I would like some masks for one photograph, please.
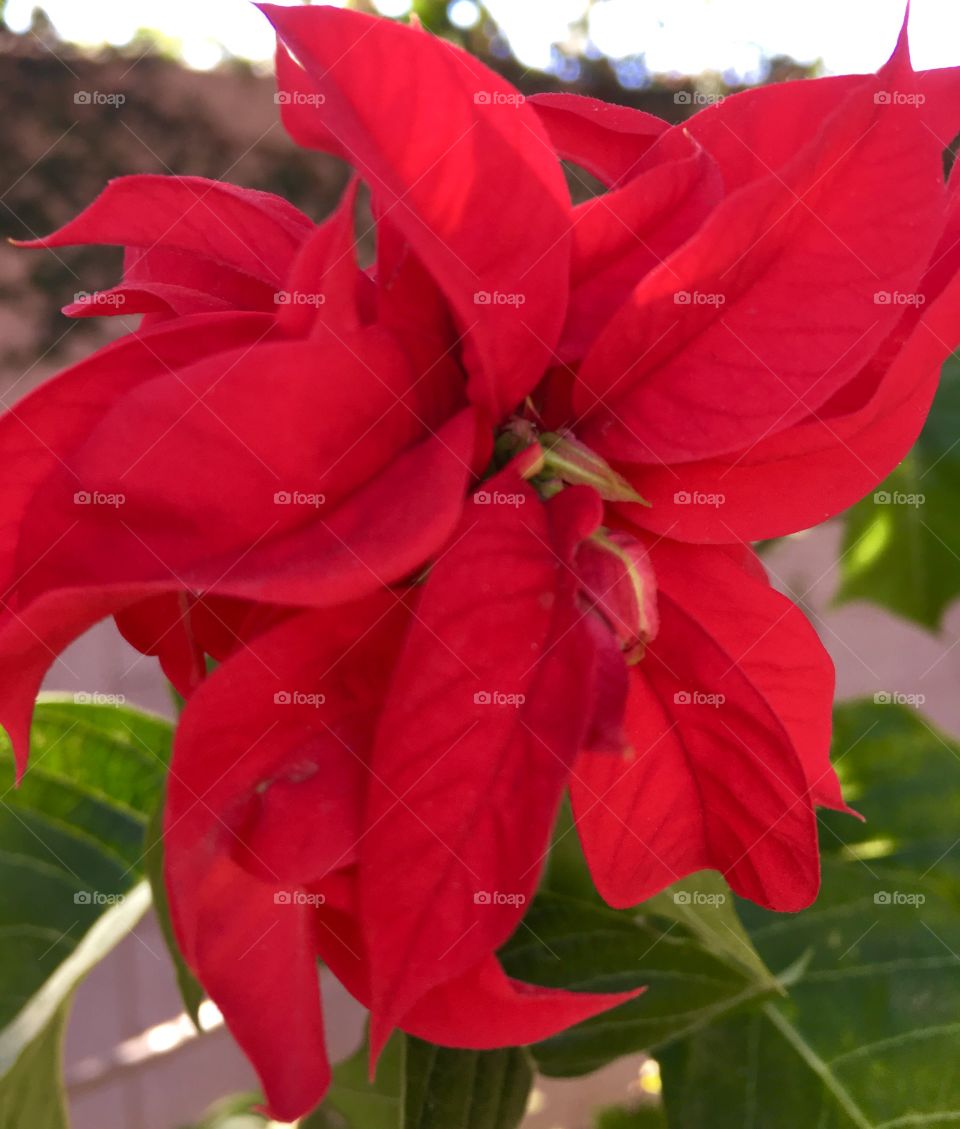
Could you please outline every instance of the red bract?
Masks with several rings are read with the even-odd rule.
[[[273,310],[277,290],[285,278],[298,249],[315,227],[305,215],[279,197],[197,177],[139,176],[115,179],[88,209],[53,235],[22,245],[51,247],[95,243],[125,247],[124,283],[107,291],[89,294],[64,308],[74,316],[145,313],[157,321],[161,317],[232,309]]]
[[[838,785],[828,759],[833,666],[801,611],[769,587],[763,574],[724,548],[683,546],[665,540],[652,545],[651,556],[659,578],[660,632],[641,663],[632,668],[626,723],[631,748],[622,758],[584,752],[574,769],[571,787],[581,837],[598,889],[612,906],[634,905],[680,877],[705,868],[720,869],[737,893],[782,911],[802,908],[814,898],[819,881],[814,803],[842,809]]]
[[[571,397],[579,436],[622,469],[653,506],[631,513],[637,524],[678,539],[715,543],[780,535],[817,523],[853,503],[891,470],[916,438],[930,404],[941,364],[956,337],[958,177],[944,185],[941,154],[960,126],[956,71],[912,72],[904,33],[893,57],[878,75],[767,86],[725,99],[684,123],[682,137],[703,146],[705,167],[694,194],[686,184],[692,157],[669,153],[666,143],[679,144],[675,129],[665,132],[640,158],[637,168],[663,158],[627,184],[579,208],[620,212],[633,185],[657,174],[672,187],[671,223],[700,206],[718,172],[724,193],[691,237],[682,233],[625,295],[618,284],[608,290],[609,303],[590,299],[599,310]],[[562,155],[588,158],[597,142],[590,127],[581,141],[569,128]],[[589,317],[574,291],[568,326]],[[621,234],[621,258],[639,254],[631,240]],[[690,497],[723,497],[721,506],[690,504]]]
[[[801,529],[845,507],[882,479],[915,439],[960,320],[960,178],[943,183],[941,152],[960,122],[957,71],[913,73],[904,37],[879,75],[784,84],[731,97],[676,128],[640,112],[566,95],[529,99],[461,51],[427,34],[344,10],[265,7],[278,32],[282,119],[297,142],[343,156],[358,172],[333,215],[317,226],[278,198],[191,178],[130,177],[113,183],[85,213],[39,245],[100,241],[127,249],[121,286],[68,308],[70,314],[143,312],[142,327],[32,394],[0,421],[5,470],[0,714],[24,765],[32,700],[52,654],[105,614],[189,696],[176,742],[166,822],[167,880],[177,935],[186,956],[262,1076],[271,1113],[289,1119],[306,1112],[328,1085],[316,967],[318,956],[370,1010],[374,1055],[395,1026],[438,1043],[483,1048],[537,1040],[627,998],[536,989],[507,979],[495,956],[535,894],[559,802],[567,790],[596,887],[612,906],[631,906],[695,870],[717,868],[740,895],[789,911],[810,903],[819,885],[815,806],[845,808],[828,756],[833,666],[803,614],[772,588],[746,541]],[[368,186],[378,245],[375,267],[361,271],[354,250],[354,204],[360,180]],[[572,207],[560,159],[587,169],[608,191]],[[207,655],[223,664],[202,683]]]
[[[273,1113],[291,1120],[319,1100],[328,1080],[316,966],[318,954],[359,999],[412,1033],[439,1043],[485,1048],[537,1040],[634,995],[561,994],[508,981],[490,951],[509,934],[524,909],[514,896],[505,907],[483,901],[512,877],[506,850],[495,859],[496,829],[483,826],[497,815],[476,794],[471,809],[446,813],[461,824],[455,834],[426,807],[430,762],[406,757],[409,779],[398,780],[399,762],[386,756],[388,718],[404,684],[390,677],[399,655],[401,667],[418,657],[417,624],[429,622],[429,593],[378,593],[359,604],[295,615],[228,660],[192,697],[181,724],[171,771],[165,835],[172,914],[184,951],[262,1076]],[[506,742],[495,730],[520,728],[515,715],[478,701],[469,676],[452,657],[463,677],[436,690],[456,697],[448,724],[466,726],[457,763],[445,759],[444,772],[463,771],[484,785],[497,772],[479,741]],[[503,814],[502,832],[543,850],[546,822],[539,834],[524,825],[527,789],[504,775],[500,789],[516,784],[512,812]],[[391,977],[391,1005],[383,1009],[383,941],[407,967]],[[427,896],[436,898],[434,931],[406,940]],[[402,735],[397,740],[440,759],[449,735],[429,751],[432,733]],[[455,934],[475,917],[482,937],[457,947]],[[556,797],[545,800],[543,822],[552,812]],[[532,894],[535,859],[524,888]],[[536,663],[523,647],[518,661]]]

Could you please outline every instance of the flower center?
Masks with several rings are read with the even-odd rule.
[[[589,447],[577,440],[572,431],[564,429],[542,433],[533,421],[525,417],[515,416],[508,421],[496,439],[492,471],[496,471],[521,453],[529,452],[529,462],[521,471],[543,498],[549,498],[568,485],[585,485],[594,489],[604,501],[650,505],[647,501],[633,489],[629,482]]]
[[[638,662],[657,633],[659,623],[654,572],[644,543],[628,531],[601,526],[577,547],[574,565],[580,580],[580,595],[585,606],[607,624],[629,664]],[[517,459],[519,471],[545,501],[570,485],[589,486],[607,503],[626,502],[649,505],[617,471],[567,429],[542,433],[532,419],[517,415],[508,421],[496,438],[491,474]]]

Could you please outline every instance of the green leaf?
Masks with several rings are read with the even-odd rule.
[[[0,1048],[0,1096],[15,1102],[23,1069],[56,1046],[70,996],[81,978],[134,926],[149,905],[149,890],[143,876],[143,838],[148,814],[159,796],[169,754],[170,727],[160,720],[124,708],[82,704],[59,698],[45,698],[38,704],[32,734],[33,752],[21,787],[13,788],[13,760],[8,740],[0,736],[0,768],[11,784],[0,797]],[[55,1109],[56,1074],[52,1071],[46,1080],[51,1111],[45,1123],[38,1114],[22,1122],[36,1129],[58,1126]]]
[[[939,881],[948,897],[960,888],[960,858],[952,849],[960,833],[954,804],[960,796],[960,744],[931,725],[917,709],[893,704],[858,702],[844,705],[835,710],[833,756],[847,801],[865,817],[863,823],[835,813],[821,813],[821,851],[841,859],[861,859],[871,868],[895,865],[925,873],[927,879]]]
[[[771,994],[776,987],[765,970],[750,969],[727,951],[710,952],[701,938],[679,921],[648,914],[628,914],[546,892],[535,899],[521,927],[499,954],[509,975],[523,981],[571,990],[615,992],[647,985],[645,994],[530,1048],[541,1072],[553,1076],[573,1076],[590,1072],[623,1055],[641,1050],[650,1050],[693,1032],[726,1012]]]
[[[156,806],[148,824],[145,836],[145,866],[151,889],[153,905],[167,949],[173,963],[178,987],[185,1010],[199,1030],[199,1008],[206,995],[203,988],[186,965],[174,935],[163,873],[163,841],[162,834],[164,799],[161,795],[161,800]]]
[[[260,1095],[255,1093],[241,1093],[227,1096],[217,1101],[205,1111],[200,1121],[187,1126],[181,1126],[180,1129],[265,1129],[269,1119],[264,1115],[254,1111],[254,1107],[262,1100]]]
[[[612,1107],[600,1111],[596,1118],[595,1129],[668,1129],[662,1105],[652,1102],[634,1108]]]
[[[533,1079],[533,1068],[528,1054],[522,1047],[491,1051],[468,1051],[437,1047],[408,1036],[406,1040],[406,1076],[403,1129],[516,1129],[524,1115]]]
[[[36,1039],[55,1018],[58,1011],[80,981],[136,924],[149,906],[149,889],[146,883],[140,883],[124,896],[122,902],[113,905],[102,914],[72,951],[62,961],[16,1015],[0,1032],[0,1086],[26,1047]],[[17,968],[4,966],[2,971],[8,979],[17,973]]]
[[[677,882],[644,904],[644,912],[676,921],[685,926],[691,935],[699,939],[705,948],[716,956],[727,957],[732,965],[741,965],[758,984],[766,983],[771,989],[781,990],[779,984],[767,968],[742,924],[736,908],[734,896],[722,875],[713,871],[702,871]]]
[[[792,1129],[799,1125],[828,1129],[897,1129],[956,1125],[960,1108],[960,1022],[960,874],[950,852],[956,844],[956,813],[960,808],[960,748],[934,730],[915,712],[890,706],[859,704],[838,710],[836,755],[855,804],[870,820],[868,828],[833,814],[824,821],[824,886],[815,906],[799,915],[774,915],[750,907],[743,916],[760,953],[772,969],[795,968],[789,1000],[765,1002],[751,1013],[728,1017],[659,1054],[670,1129],[739,1129],[750,1124],[770,1129]]]
[[[939,390],[926,425],[913,450],[877,490],[848,511],[840,566],[842,579],[836,602],[866,599],[933,629],[939,626],[944,610],[960,593],[960,467],[960,360],[952,356],[944,366]]]
[[[341,1125],[349,1129],[402,1129],[405,1056],[405,1036],[395,1033],[384,1049],[378,1061],[375,1081],[371,1082],[368,1075],[368,1047],[365,1040],[352,1057],[339,1063],[334,1069],[331,1087],[320,1109],[302,1122],[301,1129],[338,1129]]]
[[[24,1048],[13,1066],[0,1081],[0,1129],[69,1129],[64,1090],[60,1076],[60,1055],[70,1001],[69,997],[62,1004],[51,1020],[35,1039]]]
[[[543,876],[540,885],[541,891],[573,898],[605,909],[605,904],[597,892],[590,873],[575,826],[569,797],[565,797],[560,807],[552,836],[551,848],[546,860]]]
[[[683,925],[688,933],[698,938],[707,950],[743,968],[753,977],[775,987],[775,980],[757,953],[737,914],[734,897],[722,876],[718,872],[704,871],[674,884],[639,908],[644,912]],[[576,832],[569,801],[565,799],[559,814],[541,888],[545,892],[574,898],[602,909],[606,908],[596,891]]]

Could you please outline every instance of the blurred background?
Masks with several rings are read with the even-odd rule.
[[[249,0],[47,0],[0,0],[0,169],[0,228],[7,237],[26,238],[50,231],[88,204],[110,177],[139,172],[201,175],[280,193],[317,220],[330,211],[347,175],[338,161],[296,149],[283,133],[272,97],[272,36],[266,21]],[[491,0],[354,0],[351,6],[406,21],[414,13],[429,30],[457,41],[526,92],[568,90],[634,106],[676,122],[718,97],[747,85],[824,74],[874,70],[889,56],[902,20],[903,0],[819,0],[773,4],[748,0]],[[0,250],[0,392],[21,394],[35,381],[125,327],[120,319],[63,320],[58,311],[76,292],[100,289],[117,276],[120,254],[94,249],[39,255]],[[910,40],[915,66],[934,67],[960,63],[960,5],[913,0]]]
[[[296,150],[279,125],[271,75],[272,38],[264,18],[245,0],[6,0],[0,16],[0,232],[16,239],[47,233],[75,214],[114,176],[140,172],[202,175],[282,194],[317,220],[331,209],[347,177],[338,160]],[[569,90],[639,107],[678,121],[717,97],[748,85],[814,75],[875,70],[890,54],[902,18],[903,0],[807,0],[803,3],[738,0],[359,0],[351,6],[405,21],[413,12],[431,32],[457,40],[525,91]],[[255,1080],[208,1004],[199,1037],[184,1016],[158,928],[149,917],[81,987],[67,1038],[67,1081],[76,1129],[193,1129],[208,1105],[223,1094],[255,1088]],[[886,693],[912,696],[925,718],[960,736],[960,617],[952,590],[918,595],[928,614],[908,618],[857,599],[863,580],[889,567],[890,514],[873,505],[854,518],[776,543],[764,558],[777,585],[805,607],[838,665],[840,698]],[[27,253],[0,246],[0,404],[11,404],[46,376],[134,326],[121,318],[68,321],[58,312],[77,292],[104,289],[119,277],[120,254],[96,249]],[[543,1083],[533,1095],[528,1129],[589,1129],[642,1124],[616,1111],[595,1122],[598,1107],[642,1108],[657,1095],[656,1065],[637,1057],[584,1080]],[[50,674],[49,689],[106,694],[169,714],[169,696],[153,664],[127,647],[112,628],[102,626],[71,648]],[[913,0],[910,42],[916,67],[960,64],[960,4]],[[350,1053],[360,1038],[362,1015],[341,990],[328,984],[331,1048],[336,1058]],[[941,572],[960,571],[960,535],[935,515],[919,515]],[[949,434],[935,474],[954,474]],[[231,1129],[250,1123],[234,1116]]]

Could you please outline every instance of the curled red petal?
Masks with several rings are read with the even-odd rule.
[[[874,100],[884,85],[880,78],[864,78],[786,165],[727,196],[692,238],[642,281],[628,302],[607,325],[581,367],[574,397],[574,409],[589,416],[577,433],[607,458],[646,464],[693,462],[740,450],[790,426],[821,407],[860,370],[895,325],[900,312],[876,297],[880,293],[915,293],[943,224],[945,209],[940,146],[914,105]]]
[[[370,963],[373,1049],[378,1050],[393,1027],[431,989],[462,974],[502,943],[514,929],[534,889],[568,771],[589,722],[594,655],[575,602],[577,578],[569,564],[570,542],[590,531],[599,518],[599,500],[590,490],[563,491],[547,508],[510,467],[486,483],[467,510],[450,547],[432,568],[421,594],[379,727],[360,863],[360,905]]]
[[[386,680],[407,614],[396,596],[385,592],[362,604],[297,615],[258,638],[225,662],[188,701],[177,733],[165,817],[165,874],[173,923],[184,955],[260,1075],[271,1115],[293,1121],[317,1104],[330,1081],[323,1036],[317,963],[316,897],[309,897],[308,885],[352,861],[360,834],[369,747]]]
[[[317,227],[304,243],[292,265],[283,287],[276,296],[279,304],[277,315],[280,326],[293,336],[307,334],[315,323],[331,324],[340,335],[357,331],[362,326],[358,298],[360,275],[356,260],[354,220],[358,183],[355,179],[347,187],[336,209],[326,221]]]
[[[557,342],[566,306],[570,215],[569,197],[558,160],[535,113],[505,80],[450,43],[386,20],[328,7],[287,8],[261,4],[295,62],[281,51],[278,62],[282,117],[297,142],[344,155],[367,182],[382,214],[387,216],[441,287],[464,335],[470,398],[495,418],[510,410],[530,392]],[[422,97],[411,92],[411,79],[422,88]],[[402,68],[394,64],[398,53],[405,59]]]
[[[956,275],[960,251],[960,207],[955,205],[924,281],[917,287],[918,303],[908,306],[892,335],[834,401],[788,430],[760,439],[736,456],[672,466],[623,467],[619,468],[652,505],[623,507],[635,524],[680,540],[722,544],[733,539],[757,540],[796,532],[824,521],[852,505],[871,490],[905,457],[922,429],[938,385],[941,366],[960,339],[960,276]],[[952,177],[952,197],[960,202],[960,177]]]
[[[424,1040],[446,1046],[481,1049],[523,1045],[545,1039],[573,1025],[637,997],[644,989],[611,993],[576,992],[530,985],[507,977],[496,957],[491,954],[453,979],[437,986],[424,996],[399,1022],[400,1029]],[[324,885],[325,901],[318,909],[318,948],[322,959],[355,998],[368,1007],[371,1000],[368,965],[355,911],[356,874],[340,874]]]
[[[815,897],[820,875],[813,803],[843,806],[828,756],[833,670],[828,656],[800,612],[724,549],[691,548],[662,542],[651,548],[660,586],[661,631],[642,662],[634,668],[625,726],[634,748],[625,758],[589,753],[578,759],[571,787],[578,827],[592,874],[603,897],[614,906],[634,905],[680,878],[705,868],[721,870],[736,892],[772,909],[798,910]]]
[[[695,232],[722,198],[723,185],[716,165],[709,153],[684,133],[670,131],[657,140],[639,161],[635,174],[624,186],[588,200],[574,208],[573,249],[570,308],[557,354],[567,364],[580,360],[613,313],[620,308],[643,277],[662,262]]]
[[[332,1080],[325,1042],[313,915],[309,906],[277,905],[275,886],[254,877],[224,854],[209,860],[202,872],[192,872],[196,938],[186,958],[217,1005],[234,1039],[255,1067],[262,1083],[269,1116],[283,1122],[294,1121],[318,1105]],[[168,887],[173,895],[178,878],[176,871],[168,869]]]
[[[560,157],[580,165],[607,186],[612,187],[627,181],[636,174],[642,159],[660,135],[669,129],[668,123],[650,114],[634,109],[575,94],[552,93],[532,96],[529,100],[546,129],[552,144]]]
[[[401,1029],[424,1040],[441,1045],[482,1050],[534,1043],[639,996],[644,988],[614,993],[574,992],[531,985],[507,977],[498,961],[492,956],[461,976],[438,987],[422,999],[400,1022]],[[470,1022],[464,1023],[464,1015],[470,1015]]]
[[[200,177],[183,177],[148,174],[116,178],[100,194],[81,214],[47,237],[17,244],[28,248],[68,246],[82,244],[107,244],[144,249],[159,247],[179,249],[243,272],[254,278],[280,285],[298,247],[314,226],[304,214],[280,197]]]

